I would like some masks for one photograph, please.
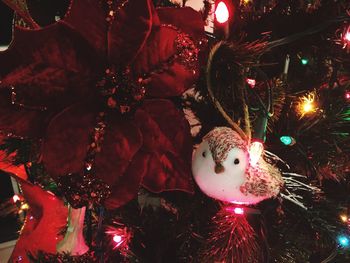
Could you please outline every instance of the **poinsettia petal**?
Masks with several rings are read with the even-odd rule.
[[[65,18],[59,21],[59,23],[63,23],[67,25],[73,29],[81,35],[96,51],[101,57],[105,57],[107,49],[107,39],[106,37],[108,28],[108,24],[106,21],[106,13],[103,7],[103,1],[93,0],[75,0],[71,2],[71,5]]]
[[[110,197],[106,200],[105,205],[108,209],[114,209],[119,207],[136,197],[137,194],[140,187],[141,182],[148,170],[148,166],[150,155],[142,151],[139,151],[134,157],[129,166],[122,176],[120,178],[117,183],[112,186],[111,187],[112,192]]]
[[[79,103],[68,108],[52,119],[47,129],[47,134],[43,141],[42,153],[43,161],[48,172],[54,178],[72,173],[82,173],[88,145],[90,144],[90,136],[96,123],[96,119],[98,111],[94,104],[90,105],[86,103]]]
[[[172,27],[166,26],[161,26],[157,28],[154,28],[144,47],[135,60],[134,70],[138,76],[145,72],[151,72],[150,82],[147,85],[147,96],[153,97],[163,98],[182,95],[181,94],[186,90],[192,87],[198,76],[198,63],[196,54],[197,50],[194,49],[191,57],[186,54],[180,54],[185,51],[181,45],[181,41],[191,42],[190,38],[180,33],[179,31]],[[190,63],[188,63],[187,59],[194,60]]]
[[[201,14],[193,9],[189,7],[177,8],[162,7],[157,9],[157,13],[161,23],[164,24],[170,24],[175,26],[185,33],[190,35],[191,37],[199,40],[205,36],[204,30],[205,22],[204,22]]]
[[[43,148],[43,160],[46,167],[51,176],[55,178],[72,173],[76,173],[83,174],[84,165],[84,161],[87,156],[88,146],[92,143],[91,139],[95,127],[97,123],[98,109],[94,104],[82,103],[73,106],[64,111],[53,119],[48,128],[47,135],[44,141]],[[117,182],[123,174],[136,153],[142,145],[142,137],[140,132],[136,126],[130,121],[120,118],[117,114],[106,117],[106,128],[103,142],[101,146],[101,151],[96,154],[94,166],[95,172],[94,178],[100,179],[104,182],[111,186]]]
[[[181,190],[191,192],[192,190],[191,163],[192,145],[189,125],[186,120],[182,111],[176,109],[172,102],[165,100],[146,100],[142,106],[135,114],[135,119],[139,126],[144,138],[143,150],[149,153],[150,159],[147,172],[143,180],[143,185],[152,192],[159,192],[169,190]]]
[[[98,60],[92,48],[84,44],[84,40],[71,30],[61,24],[56,24],[41,30],[32,30],[16,29],[13,42],[7,51],[0,52],[0,65],[1,89],[11,86],[15,87],[17,102],[30,106],[44,106],[52,108],[58,107],[62,108],[78,100],[79,96],[91,96],[94,90],[89,88],[94,80],[97,72],[99,72],[98,64]]]
[[[120,66],[128,65],[138,53],[138,52],[143,46],[150,33],[152,25],[152,14],[153,8],[150,0],[143,0],[139,1],[131,0],[126,2],[123,6],[116,10],[115,18],[108,32],[108,54],[110,62]]]
[[[143,138],[139,128],[135,125],[133,120],[129,120],[125,117],[112,114],[111,113],[106,121],[106,131],[103,144],[101,148],[101,152],[96,155],[95,162],[95,169],[96,177],[101,179],[111,186],[120,182],[124,173],[135,155],[141,147]]]
[[[157,193],[165,191],[169,191],[178,190],[193,193],[193,186],[191,177],[191,172],[188,165],[184,162],[177,156],[170,152],[165,153],[157,153],[149,154],[149,160],[147,173],[144,177],[142,183],[143,186],[150,191]]]
[[[0,90],[0,133],[8,134],[12,134],[16,136],[38,138],[42,137],[45,133],[47,125],[49,121],[53,114],[53,112],[28,109],[12,104],[11,97],[11,92],[8,90]]]

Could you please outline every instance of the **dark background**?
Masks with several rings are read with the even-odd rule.
[[[12,34],[11,32],[12,30],[12,25],[11,27],[12,21],[13,13],[10,8],[7,7],[4,3],[0,1],[0,45],[7,45],[10,43]]]
[[[12,21],[13,13],[5,4],[0,1],[0,46],[8,45],[10,43],[12,34]],[[0,243],[16,239],[18,235],[19,226],[20,224],[16,215],[11,215],[4,217],[0,215]],[[12,187],[10,177],[4,173],[0,173],[0,205],[5,203],[8,199],[12,197],[14,193],[13,194]]]

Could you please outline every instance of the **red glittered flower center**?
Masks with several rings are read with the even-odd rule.
[[[107,68],[105,72],[105,76],[101,80],[97,82],[96,86],[103,98],[105,105],[106,106],[111,109],[115,109],[123,114],[129,112],[139,104],[145,96],[146,90],[143,79],[139,78],[135,81],[131,74],[129,68],[119,71]]]

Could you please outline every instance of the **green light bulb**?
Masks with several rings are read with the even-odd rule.
[[[280,140],[283,144],[288,146],[292,145],[293,141],[293,138],[290,136],[282,136],[281,135]]]
[[[301,61],[302,66],[303,65],[307,65],[309,61],[307,58],[302,58]]]

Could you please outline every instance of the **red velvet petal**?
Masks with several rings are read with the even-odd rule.
[[[52,116],[52,113],[47,111],[29,110],[12,104],[10,91],[6,90],[0,90],[0,132],[7,134],[11,133],[17,136],[41,138],[45,133],[47,124]]]
[[[119,207],[131,200],[137,195],[142,179],[147,172],[147,168],[149,160],[149,154],[139,151],[134,157],[128,168],[125,172],[120,178],[117,184],[116,184],[111,187],[112,193],[110,197],[106,200],[105,205],[108,209],[114,209]]]
[[[158,193],[158,192],[179,190],[191,193],[193,192],[193,184],[191,176],[191,171],[189,166],[177,156],[176,156],[170,152],[163,153],[156,153],[150,154],[147,173],[143,178],[142,185],[147,189],[152,192]]]
[[[108,28],[108,24],[106,21],[106,14],[103,8],[102,3],[104,1],[92,0],[74,0],[65,18],[59,22],[67,25],[79,33],[97,52],[101,57],[105,57],[107,50],[107,39],[106,37]]]
[[[62,175],[66,175],[70,173],[82,173],[88,145],[90,144],[90,139],[91,133],[96,124],[97,110],[94,105],[92,105],[81,103],[70,107],[55,117],[51,122],[47,130],[47,135],[43,142],[43,150],[42,148],[43,161],[51,177],[56,178]]]
[[[143,185],[152,192],[159,192],[167,190],[181,190],[191,192],[192,188],[191,163],[192,145],[189,125],[184,117],[183,113],[174,106],[170,101],[164,100],[147,100],[140,109],[136,112],[135,119],[138,124],[143,135],[144,141],[143,149],[150,154],[150,159],[147,173],[143,180]]]
[[[108,37],[109,61],[119,66],[123,66],[128,65],[138,53],[138,52],[143,46],[150,33],[152,25],[152,4],[150,0],[143,0],[139,1],[129,1],[122,7],[116,11],[115,18],[108,32]]]
[[[91,48],[84,44],[84,40],[69,29],[60,24],[56,24],[41,30],[25,30],[17,29],[15,32],[14,41],[6,52],[0,52],[0,78],[2,76],[1,87],[15,86],[17,95],[17,102],[30,106],[44,106],[52,108],[56,106],[62,108],[76,101],[82,96],[86,97],[92,94],[92,89],[89,88],[94,77],[99,70],[96,65],[99,65],[96,55]]]
[[[189,34],[193,38],[200,39],[205,36],[204,29],[205,24],[200,13],[196,11],[189,7],[179,8],[170,8],[167,7],[163,8],[157,8],[157,13],[162,24],[171,24],[179,28],[183,32]]]
[[[147,95],[150,97],[163,98],[176,96],[180,96],[188,89],[190,89],[195,82],[198,77],[198,68],[191,69],[185,68],[187,67],[178,63],[174,63],[170,68],[166,70],[161,73],[154,74],[151,79],[151,81],[148,85]]]
[[[84,162],[87,154],[87,150],[90,143],[93,130],[96,125],[96,119],[98,112],[97,108],[89,104],[79,104],[69,108],[53,119],[48,128],[47,136],[44,141],[43,152],[43,160],[50,175],[55,178],[62,175],[67,175],[70,173],[78,173],[83,174]],[[95,159],[95,177],[102,180],[111,186],[118,182],[142,144],[142,137],[137,127],[130,121],[124,120],[120,118],[117,113],[111,113],[106,121],[106,130],[103,143],[101,148],[101,152],[97,153]]]
[[[104,136],[104,142],[102,146],[101,152],[96,155],[95,161],[96,177],[102,180],[111,186],[117,184],[123,180],[123,175],[135,155],[142,145],[142,136],[139,130],[133,121],[125,119],[125,117],[114,116],[113,113],[108,116],[106,132]],[[129,175],[134,176],[138,177],[138,175]]]
[[[162,72],[153,73],[151,76],[151,81],[147,86],[147,96],[152,97],[158,97],[163,98],[182,95],[181,94],[186,90],[190,88],[194,83],[198,75],[197,65],[193,68],[189,68],[178,59],[167,65],[168,61],[180,52],[176,47],[175,43],[174,43],[178,35],[177,29],[162,26],[154,29],[144,47],[139,55],[135,60],[134,67],[136,74],[140,75],[145,72],[151,72],[155,69],[161,68]]]

